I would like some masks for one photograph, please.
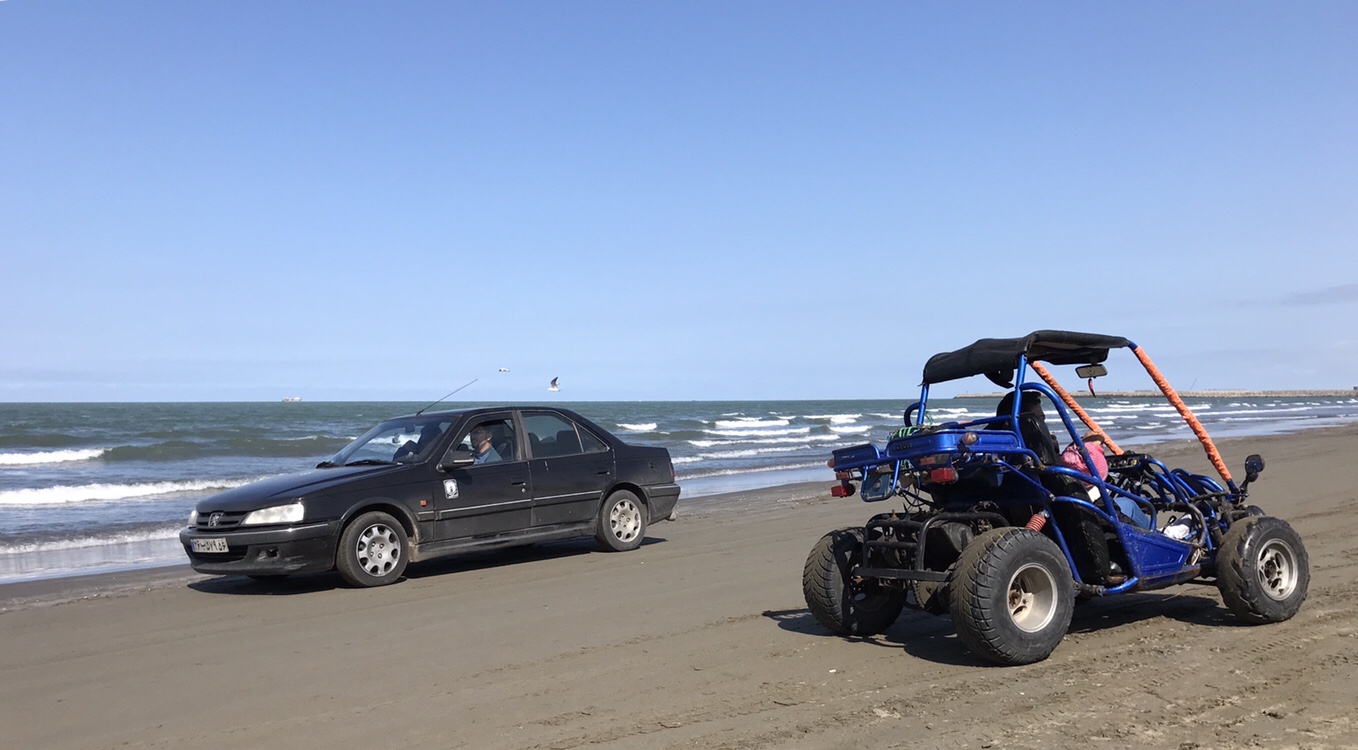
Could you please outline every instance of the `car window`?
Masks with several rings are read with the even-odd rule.
[[[512,420],[507,417],[485,419],[474,423],[460,435],[454,445],[453,450],[467,451],[473,455],[477,464],[517,460],[517,444]]]
[[[580,437],[583,449],[585,453],[596,453],[609,451],[609,447],[604,441],[582,426],[577,425],[577,430]]]
[[[577,431],[574,423],[558,415],[549,413],[525,413],[523,417],[524,427],[529,437],[529,441],[533,457],[538,458],[579,454],[583,452],[580,435]]]
[[[426,459],[451,425],[451,421],[445,418],[423,418],[421,419],[393,420],[377,425],[334,456],[330,462],[339,465],[361,462],[381,462],[412,463]]]

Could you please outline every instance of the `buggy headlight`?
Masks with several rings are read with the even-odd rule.
[[[290,504],[261,509],[251,512],[245,516],[241,523],[242,526],[251,525],[266,525],[292,523],[300,522],[305,514],[302,502],[295,502]]]

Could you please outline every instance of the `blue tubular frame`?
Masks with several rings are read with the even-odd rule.
[[[1210,504],[1196,502],[1215,493],[1234,494],[1234,488],[1225,489],[1212,478],[1178,469],[1171,470],[1158,460],[1147,456],[1140,459],[1148,468],[1143,477],[1154,497],[1145,497],[1112,484],[1092,473],[1093,462],[1089,449],[1082,443],[1080,425],[1055,390],[1040,379],[1025,379],[1030,364],[1026,355],[1019,355],[1012,390],[1017,396],[1009,413],[942,426],[955,431],[979,429],[999,423],[1018,437],[1019,450],[1005,450],[1006,457],[989,452],[993,464],[1034,491],[1034,497],[1024,503],[1040,507],[1050,515],[1057,503],[1080,508],[1111,525],[1131,567],[1124,582],[1111,587],[1095,587],[1098,594],[1119,594],[1145,585],[1156,588],[1197,577],[1199,566],[1186,563],[1195,544],[1211,553],[1213,546],[1206,529],[1221,524],[1219,515]],[[1019,420],[1022,408],[1022,393],[1035,392],[1051,402],[1067,434],[1085,462],[1086,473],[1063,466],[1043,466],[1034,448],[1024,441]],[[1184,541],[1158,535],[1159,511],[1187,505],[1204,525],[1196,539]],[[1098,489],[1098,497],[1057,495],[1042,484],[1041,476],[1062,475]],[[1150,517],[1150,530],[1120,520],[1114,498],[1124,498],[1138,504]],[[1058,524],[1051,523],[1049,532],[1071,565],[1073,579],[1082,586],[1088,586],[1076,568],[1070,546]],[[919,401],[907,407],[906,414],[914,413],[911,425],[922,427],[928,417],[929,386],[923,383]],[[899,486],[902,458],[891,458],[882,450],[880,458],[895,463],[889,479],[894,490]],[[1181,553],[1184,564],[1173,562]],[[1031,466],[1042,466],[1038,473]],[[1028,458],[1027,465],[1019,456]]]

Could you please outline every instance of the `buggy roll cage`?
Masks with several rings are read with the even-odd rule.
[[[1053,403],[1067,407],[1057,411],[1081,453],[1086,466],[1092,466],[1090,457],[1070,417],[1072,411],[1090,432],[1101,437],[1115,456],[1124,452],[1056,380],[1042,363],[1061,365],[1099,364],[1107,359],[1110,349],[1126,348],[1132,351],[1161,392],[1184,420],[1202,445],[1209,460],[1232,494],[1239,492],[1224,461],[1205,429],[1186,404],[1155,366],[1143,349],[1125,337],[1057,330],[1038,330],[1022,338],[998,339],[981,339],[959,350],[937,354],[930,358],[924,367],[920,400],[906,409],[905,416],[908,424],[911,412],[917,412],[915,424],[924,424],[930,385],[982,374],[1001,388],[1044,393]],[[1012,410],[1007,418],[1009,427],[1018,433],[1022,398],[1014,398]],[[1170,484],[1186,482],[1177,470],[1163,474]],[[1030,366],[1043,383],[1025,382],[1024,376]],[[1204,490],[1222,491],[1217,487]]]

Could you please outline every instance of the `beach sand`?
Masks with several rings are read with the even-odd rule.
[[[1294,620],[1270,626],[1242,626],[1224,608],[1215,587],[1192,585],[1081,604],[1067,638],[1047,661],[1017,669],[985,666],[958,643],[949,620],[908,610],[884,635],[861,640],[829,636],[812,620],[801,597],[800,574],[809,548],[825,530],[858,524],[884,506],[828,497],[828,481],[682,503],[678,522],[655,524],[645,547],[626,554],[599,553],[590,542],[557,544],[420,564],[397,586],[368,590],[345,589],[334,574],[299,577],[269,588],[240,578],[200,577],[184,567],[0,586],[0,747],[20,749],[97,748],[694,748],[1325,748],[1358,747],[1358,507],[1353,482],[1358,425],[1283,436],[1222,441],[1223,454],[1234,471],[1255,451],[1269,462],[1250,499],[1296,526],[1309,548],[1312,576],[1309,600]],[[1177,444],[1152,451],[1176,464],[1207,470],[1201,448]]]

